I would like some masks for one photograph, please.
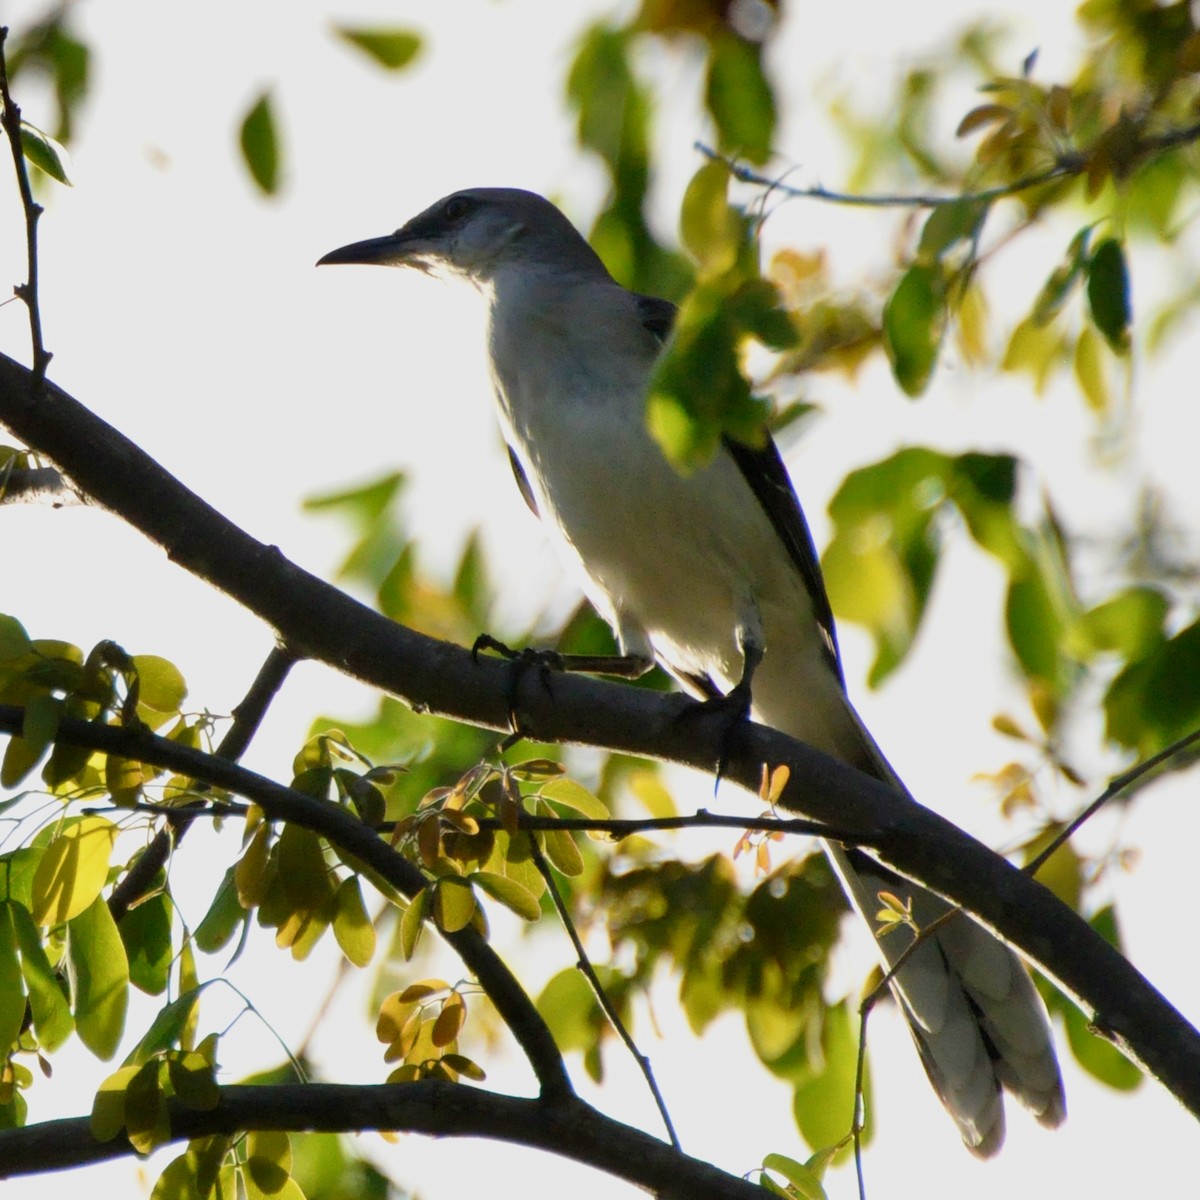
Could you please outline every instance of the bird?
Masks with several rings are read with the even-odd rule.
[[[787,469],[772,438],[754,447],[725,437],[713,460],[686,476],[669,463],[646,425],[647,390],[677,310],[670,301],[624,289],[564,213],[547,199],[524,189],[482,187],[460,190],[435,202],[392,233],[348,244],[323,256],[317,264],[369,264],[408,268],[467,281],[483,295],[487,310],[487,347],[497,415],[519,490],[592,604],[616,634],[623,673],[635,675],[658,663],[697,698],[747,705],[750,716],[909,794],[849,701],[831,608],[812,537]],[[1056,1127],[1065,1117],[1064,1092],[1047,1013],[1025,966],[1011,947],[961,913],[921,939],[890,981],[928,1077],[971,1153],[986,1158],[1000,1150],[1005,1134],[1004,1092],[1011,1093],[1043,1126]],[[907,927],[883,937],[875,920],[883,891],[910,907],[914,925],[923,930],[951,910],[946,900],[877,864],[861,851],[825,840],[823,847],[853,907],[872,927],[883,966],[889,970],[916,935]]]

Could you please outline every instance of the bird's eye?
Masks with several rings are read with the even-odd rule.
[[[457,222],[467,215],[471,207],[470,203],[467,198],[457,194],[448,199],[443,207],[443,217],[450,222]]]

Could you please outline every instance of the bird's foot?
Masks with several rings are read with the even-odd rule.
[[[762,658],[762,651],[755,643],[747,643],[743,645],[744,663],[742,675],[738,683],[725,694],[712,696],[687,709],[681,714],[683,718],[716,717],[721,721],[714,785],[714,796],[724,776],[734,749],[736,738],[741,726],[750,719],[752,700],[752,678]]]
[[[565,656],[554,650],[525,647],[518,650],[485,633],[476,638],[471,651],[473,659],[477,661],[482,650],[491,650],[512,664],[505,695],[510,732],[501,747],[506,749],[522,739],[525,734],[519,711],[519,698],[522,680],[530,670],[536,670],[543,687],[549,694],[551,673],[569,669]]]

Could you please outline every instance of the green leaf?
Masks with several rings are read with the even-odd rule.
[[[716,123],[722,149],[759,165],[770,156],[775,129],[776,109],[772,90],[763,70],[761,46],[721,30],[711,40],[705,95],[705,102]]]
[[[26,995],[18,950],[18,942],[11,915],[11,909],[15,907],[11,901],[4,901],[0,906],[0,1058],[7,1060],[10,1048],[20,1035],[26,1010]]]
[[[21,148],[25,158],[35,166],[59,182],[68,186],[73,186],[68,174],[70,157],[66,149],[53,138],[23,119],[21,119]]]
[[[358,28],[338,25],[334,27],[334,33],[343,40],[365,54],[378,65],[390,71],[400,70],[414,61],[420,52],[423,44],[420,35],[410,30],[398,28]]]
[[[118,928],[129,960],[130,980],[140,990],[150,995],[161,995],[167,988],[173,956],[171,933],[172,906],[167,895],[162,891],[127,911],[119,923]]]
[[[1122,245],[1116,238],[1107,238],[1097,246],[1088,263],[1087,272],[1087,293],[1090,310],[1096,326],[1116,353],[1123,354],[1128,351],[1130,342],[1130,327],[1132,318],[1129,275]]]
[[[68,954],[74,975],[74,1010],[77,1031],[81,1041],[99,1058],[107,1060],[116,1052],[123,1034],[128,1001],[129,969],[124,947],[115,923],[103,898],[98,895],[83,912],[69,920]]]
[[[264,195],[273,196],[279,189],[281,154],[277,124],[269,91],[264,91],[248,110],[240,126],[239,142],[244,162],[255,184]]]
[[[29,698],[25,707],[21,735],[12,737],[6,750],[0,772],[0,786],[14,789],[39,762],[57,734],[59,722],[63,709],[63,701],[52,694],[40,692]]]
[[[827,1009],[821,1035],[821,1054],[815,1057],[812,1070],[797,1084],[793,1098],[793,1112],[800,1131],[808,1145],[814,1149],[830,1146],[840,1141],[850,1127],[854,1111],[858,1044],[857,1016],[846,1003]],[[871,1127],[869,1119],[863,1141],[869,1140]],[[864,1071],[864,1088],[869,1091]]]
[[[66,1041],[75,1027],[67,997],[46,953],[39,931],[28,911],[22,904],[11,903],[10,912],[21,955],[22,974],[28,994],[34,1029],[41,1049],[51,1052]],[[0,998],[5,994],[5,988],[0,985]]]
[[[0,614],[0,663],[19,658],[30,652],[32,643],[21,622],[9,615]]]
[[[1053,685],[1058,682],[1061,663],[1063,621],[1043,573],[1031,568],[1027,574],[1012,581],[1007,592],[1005,612],[1009,641],[1022,667],[1027,675]]]
[[[918,261],[931,264],[941,259],[948,251],[963,241],[974,242],[989,211],[989,203],[976,199],[960,199],[950,203],[937,205],[932,210],[923,227],[917,250]]]
[[[1092,651],[1115,652],[1130,660],[1142,658],[1163,641],[1164,623],[1171,604],[1161,591],[1148,586],[1128,588],[1085,613],[1079,621],[1079,631]]]
[[[907,270],[885,305],[883,316],[884,342],[896,380],[908,396],[919,396],[929,382],[938,354],[945,326],[945,281],[940,267],[916,263]]]
[[[230,866],[227,870],[207,912],[194,932],[195,945],[204,953],[214,953],[226,945],[240,926],[248,919],[248,912],[239,903],[235,878],[235,867]]]
[[[348,960],[357,967],[365,967],[370,962],[375,950],[376,936],[374,927],[366,910],[359,879],[352,876],[343,880],[339,886],[335,898],[335,913],[332,924],[336,941]]]
[[[1052,272],[1041,289],[1031,313],[1031,319],[1037,326],[1044,326],[1058,314],[1071,296],[1075,286],[1083,276],[1084,266],[1088,259],[1089,243],[1092,227],[1087,226],[1076,234],[1069,245],[1065,261]]]
[[[1104,700],[1107,736],[1145,757],[1164,747],[1200,724],[1200,693],[1195,686],[1200,674],[1200,621],[1196,621],[1157,646],[1145,657],[1126,666],[1112,682]]]
[[[527,889],[516,881],[498,873],[487,871],[480,871],[472,873],[468,878],[484,892],[527,921],[537,921],[541,915],[541,908],[538,899]]]
[[[136,1067],[148,1062],[155,1056],[178,1046],[183,1040],[201,994],[212,981],[207,981],[185,992],[160,1011],[143,1037],[126,1058],[124,1065]]]
[[[66,822],[58,836],[52,840],[38,866],[33,879],[32,910],[34,919],[40,926],[56,925],[72,919],[92,906],[107,880],[109,861],[117,833],[117,826],[100,816],[87,816]]]

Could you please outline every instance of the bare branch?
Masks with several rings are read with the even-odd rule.
[[[38,291],[37,223],[44,209],[34,201],[22,144],[22,126],[20,109],[10,94],[5,47],[9,31],[5,25],[0,27],[0,122],[9,142],[25,219],[27,262],[27,281],[15,289],[16,294],[25,304],[29,314],[33,369],[30,387],[34,394],[40,392],[51,356],[44,346]]]

